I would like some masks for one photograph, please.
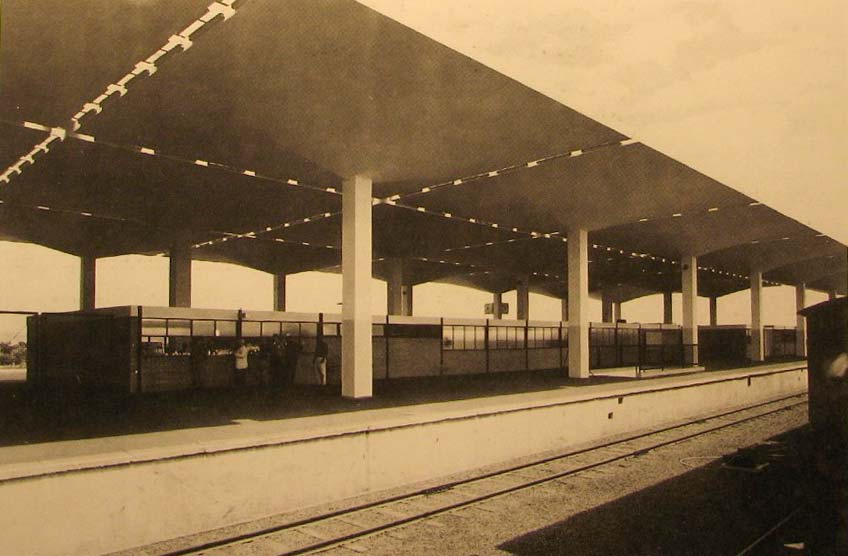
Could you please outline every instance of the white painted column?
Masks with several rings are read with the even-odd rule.
[[[683,331],[683,343],[686,345],[692,345],[692,364],[698,364],[699,360],[698,353],[698,327],[697,304],[698,280],[697,258],[692,256],[682,257],[681,264],[682,287]]]
[[[672,292],[668,291],[663,293],[663,324],[673,324],[673,301]]]
[[[796,352],[799,357],[806,357],[806,318],[798,313],[806,307],[806,285],[802,283],[796,286],[795,290],[796,296]]]
[[[710,326],[717,326],[717,297],[713,296],[709,297],[710,305]]]
[[[342,395],[349,398],[364,398],[372,396],[373,369],[372,350],[372,318],[370,306],[370,293],[372,270],[372,179],[362,176],[356,176],[343,182],[342,211],[342,272],[343,276],[342,345],[342,367],[341,371]]]
[[[525,320],[529,319],[529,294],[530,276],[526,275],[519,278],[516,288],[516,302],[517,306],[516,311],[516,318],[520,320]]]
[[[275,311],[286,312],[286,279],[287,275],[284,273],[279,273],[273,275],[273,307]]]
[[[95,309],[96,280],[96,258],[92,256],[80,256],[80,294],[79,298],[81,311],[89,311]]]
[[[180,237],[175,241],[170,250],[169,255],[169,306],[174,307],[191,307],[191,291],[192,287],[191,264],[192,261],[190,241],[184,237]]]
[[[761,271],[751,271],[750,275],[751,315],[751,359],[755,362],[760,362],[764,360],[764,338],[762,316],[762,297],[763,277]]]
[[[567,298],[565,298],[561,300],[561,318],[562,322],[567,322],[568,320],[568,302]]]
[[[569,376],[575,378],[589,378],[589,287],[588,264],[588,234],[586,229],[579,229],[568,232],[567,251],[568,285],[568,350]]]
[[[602,293],[602,322],[607,323],[613,322],[613,300],[606,293]]]
[[[493,318],[498,320],[503,318],[503,306],[502,293],[493,293]]]

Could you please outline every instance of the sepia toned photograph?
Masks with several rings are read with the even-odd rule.
[[[848,553],[848,4],[840,0],[524,0],[0,0],[0,507],[0,556],[415,556],[422,555],[503,556],[836,556]]]

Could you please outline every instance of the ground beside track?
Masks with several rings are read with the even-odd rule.
[[[806,407],[802,406],[594,470],[385,533],[357,541],[353,547],[373,555],[458,554],[469,555],[531,555],[690,554],[697,555],[736,554],[805,500],[805,455],[808,439]],[[190,540],[199,543],[223,534],[229,535],[323,512],[345,504],[341,503],[251,523],[121,553],[134,556],[163,553]],[[752,459],[768,465],[759,472],[724,467],[722,458],[738,449],[759,444]],[[805,554],[783,545],[801,542],[807,533],[801,525],[770,541],[770,554]],[[205,554],[252,554],[257,546],[243,545],[209,551]],[[323,553],[335,556],[358,554],[344,545]]]

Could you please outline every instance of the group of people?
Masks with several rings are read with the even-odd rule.
[[[270,373],[270,385],[276,389],[285,389],[294,383],[300,357],[303,347],[297,339],[287,334],[283,335],[275,335],[269,344],[260,349],[260,354],[265,355]],[[243,339],[239,340],[233,353],[235,369],[235,384],[239,386],[245,384],[250,365],[248,358],[250,351]],[[313,358],[313,368],[316,382],[320,385],[327,385],[327,364],[328,346],[320,336],[316,341],[316,346]]]

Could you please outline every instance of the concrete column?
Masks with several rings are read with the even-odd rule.
[[[618,302],[618,301],[613,303],[613,322],[617,322],[622,319],[621,318],[621,302]]]
[[[806,307],[806,285],[802,283],[796,286],[795,290],[796,296],[796,354],[800,357],[807,357],[806,346],[806,318],[798,313]]]
[[[683,316],[683,343],[686,345],[692,345],[692,363],[697,365],[699,361],[698,352],[698,327],[697,304],[698,281],[697,257],[687,256],[681,259],[682,288],[683,298],[682,302]]]
[[[717,297],[711,296],[709,299],[710,303],[709,307],[710,313],[710,326],[717,326]]]
[[[562,299],[561,302],[561,318],[562,322],[567,322],[568,320],[568,300],[566,299]]]
[[[607,323],[613,322],[613,300],[606,294],[602,292],[602,322]]]
[[[414,288],[412,284],[404,284],[402,287],[402,314],[405,316],[413,316],[413,296]]]
[[[80,311],[89,311],[95,309],[96,277],[96,258],[92,256],[82,256],[80,259]]]
[[[589,287],[588,264],[588,235],[586,229],[579,229],[568,232],[567,251],[568,285],[568,350],[569,376],[576,378],[589,378]]]
[[[503,306],[502,293],[493,293],[493,319],[502,319],[503,315]]]
[[[392,259],[387,262],[387,313],[390,315],[399,315],[403,314],[402,308],[403,302],[403,261],[400,259]]]
[[[673,324],[673,301],[672,292],[668,291],[663,293],[663,324]]]
[[[389,315],[395,315],[412,316],[412,293],[413,289],[412,285],[406,283],[405,262],[403,259],[393,259],[388,261],[387,292],[387,311]]]
[[[525,320],[529,319],[529,295],[530,275],[520,277],[516,287],[516,302],[517,306],[516,311],[516,318],[520,320]]]
[[[343,277],[342,344],[342,367],[341,371],[342,395],[349,398],[364,398],[372,396],[373,369],[372,352],[372,318],[370,306],[370,297],[372,258],[372,179],[362,176],[357,176],[344,181],[342,200],[342,273]]]
[[[280,273],[273,276],[273,303],[274,311],[279,311],[283,312],[286,311],[286,273]]]
[[[171,248],[169,254],[169,306],[174,307],[191,307],[191,262],[192,262],[190,241],[184,238],[177,238]]]
[[[764,338],[762,316],[762,297],[763,277],[761,271],[752,271],[750,274],[751,316],[751,359],[756,362],[760,362],[764,360]]]

